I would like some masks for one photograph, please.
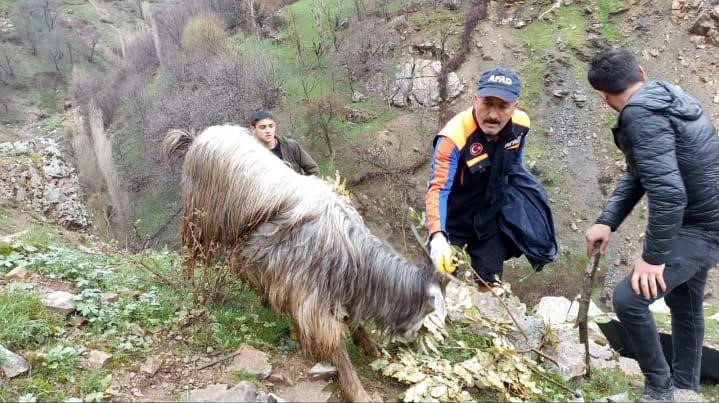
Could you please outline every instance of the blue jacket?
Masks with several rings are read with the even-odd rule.
[[[498,222],[498,228],[513,241],[521,252],[525,255],[532,266],[537,271],[541,270],[544,265],[553,261],[558,249],[556,241],[552,215],[546,192],[534,176],[521,166],[512,164],[508,173],[508,181],[505,191],[505,199],[500,211]]]

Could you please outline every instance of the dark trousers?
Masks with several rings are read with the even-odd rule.
[[[631,275],[625,277],[615,289],[613,299],[614,309],[623,326],[627,331],[639,365],[645,376],[645,384],[655,390],[664,390],[673,387],[698,391],[701,365],[701,357],[704,335],[703,298],[708,271],[719,261],[719,242],[701,231],[686,228],[682,228],[673,245],[672,253],[665,265],[663,277],[668,290],[659,294],[658,298],[664,297],[665,301],[671,312],[673,353],[672,372],[664,357],[654,319],[647,306],[655,300],[635,294],[631,287]]]
[[[503,271],[503,265],[504,261],[512,257],[516,257],[521,255],[513,241],[496,228],[496,223],[493,223],[495,227],[482,234],[481,238],[476,235],[468,236],[461,236],[449,233],[449,242],[454,245],[465,248],[471,259],[471,264],[476,274],[486,281],[493,281],[492,275],[497,275],[501,280]]]

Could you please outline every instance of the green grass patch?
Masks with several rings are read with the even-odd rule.
[[[55,335],[64,326],[64,317],[58,313],[48,310],[41,304],[39,296],[34,293],[24,290],[6,290],[0,293],[0,344],[12,351],[18,351],[23,349],[34,348],[44,343]]]
[[[172,218],[181,208],[180,191],[179,182],[171,182],[156,186],[143,189],[139,200],[134,206],[132,211],[138,236],[146,238],[155,236]]]
[[[530,306],[534,306],[544,295],[563,296],[571,300],[577,295],[581,293],[583,274],[589,262],[589,258],[583,253],[559,253],[555,261],[547,265],[541,272],[525,277],[533,271],[525,258],[512,259],[509,263],[513,266],[505,268],[504,279],[511,284],[513,293]],[[522,282],[520,280],[526,277]]]
[[[110,9],[105,9],[103,2],[95,2],[94,6],[91,2],[67,1],[63,2],[62,9],[66,11],[72,10],[73,19],[85,20],[91,25],[95,26],[99,35],[98,42],[110,47],[120,47],[118,31],[114,29],[112,25],[101,21],[101,19],[110,20],[117,25],[129,24],[134,24],[124,13],[120,12],[119,7],[113,7]]]
[[[263,305],[257,295],[250,287],[243,283],[237,283],[233,290],[223,302],[208,305],[206,309],[208,316],[209,323],[198,322],[190,336],[193,348],[202,351],[208,347],[219,348],[227,353],[233,351],[241,344],[249,344],[259,348],[269,347],[282,349],[282,339],[289,336],[289,319],[285,317],[279,317],[271,310]]]
[[[585,401],[596,401],[600,399],[626,392],[628,393],[629,401],[636,401],[639,397],[641,391],[630,385],[630,379],[622,371],[615,369],[606,369],[592,368],[592,378],[588,380],[580,378],[570,381],[570,388],[582,391]]]
[[[35,225],[27,229],[29,230],[18,239],[26,245],[29,245],[39,250],[46,250],[50,245],[59,242],[57,235],[45,227],[37,225]]]
[[[517,33],[518,35],[528,47],[530,51],[541,55],[546,51],[555,47],[557,42],[560,41],[570,46],[577,46],[581,45],[585,42],[587,22],[582,10],[578,5],[574,4],[567,6],[563,6],[556,10],[556,18],[550,21],[546,20],[538,20],[528,25]]]
[[[0,235],[4,235],[9,234],[16,232],[16,225],[10,222],[10,219],[5,208],[0,204]],[[0,250],[0,254],[2,253]]]
[[[54,114],[48,118],[43,121],[41,125],[41,132],[43,135],[47,135],[51,134],[57,130],[65,119],[65,114]]]
[[[597,14],[600,20],[604,25],[602,29],[603,36],[610,41],[615,41],[620,39],[620,34],[616,26],[609,21],[610,12],[611,13],[627,6],[624,0],[597,0],[596,4],[597,6]]]
[[[56,90],[51,88],[45,89],[38,89],[35,93],[35,102],[41,110],[48,112],[52,112],[57,110],[60,100],[61,99],[58,94]]]

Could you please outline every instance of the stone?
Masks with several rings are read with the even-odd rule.
[[[270,382],[274,384],[279,384],[287,386],[294,386],[295,383],[290,375],[282,371],[280,372],[273,373],[266,379]]]
[[[151,356],[146,359],[145,362],[141,365],[140,370],[144,373],[148,374],[150,376],[154,376],[162,365],[162,359],[156,356]]]
[[[351,100],[354,104],[355,103],[361,102],[367,99],[367,97],[362,93],[358,91],[354,91],[351,96]]]
[[[603,398],[602,398],[596,401],[599,402],[605,402],[609,403],[614,402],[629,402],[633,401],[629,398],[628,392],[622,392],[624,393],[617,394]]]
[[[330,391],[325,393],[324,388],[329,384],[325,381],[304,381],[298,383],[294,386],[288,387],[279,386],[275,388],[275,394],[286,401],[303,402],[327,402],[331,395]]]
[[[0,365],[7,378],[12,378],[22,374],[28,371],[30,367],[28,361],[23,357],[14,353],[0,344]]]
[[[438,60],[418,59],[412,59],[400,65],[397,73],[392,91],[392,95],[389,100],[391,104],[399,107],[403,107],[419,105],[432,107],[438,105],[440,99],[438,77],[441,71],[441,64]],[[464,89],[465,86],[463,81],[454,71],[447,74],[447,92],[449,100],[456,98]]]
[[[659,298],[651,304],[649,306],[649,310],[654,313],[669,314],[670,314],[670,311],[664,300],[664,298]]]
[[[643,375],[641,370],[636,360],[624,357],[620,357],[618,366],[621,371],[625,373],[629,377]]]
[[[566,297],[557,297],[549,296],[547,297],[543,297],[534,309],[536,314],[542,318],[546,324],[551,324],[549,325],[564,323],[567,321],[568,314],[572,303]]]
[[[326,380],[336,375],[337,375],[337,369],[333,365],[322,363],[316,363],[309,371],[309,375],[311,380]]]
[[[6,274],[5,273],[5,278],[8,279],[13,279],[22,280],[26,278],[28,273],[26,268],[22,266],[18,266]]]
[[[104,365],[112,356],[111,354],[98,350],[91,350],[88,355],[87,359],[84,363],[86,368],[98,370],[102,368]]]
[[[570,341],[563,341],[554,347],[555,355],[557,362],[558,371],[564,380],[568,380],[583,375],[586,370],[584,352],[584,345]]]
[[[272,371],[272,367],[269,362],[267,354],[248,345],[244,344],[239,347],[237,354],[234,358],[232,363],[227,367],[227,372],[241,372],[262,379],[267,378]]]
[[[577,318],[579,309],[579,300],[580,296],[578,296],[572,302],[567,315],[566,322],[575,322]],[[590,300],[588,309],[587,313],[587,317],[590,318],[598,316],[605,314],[594,302],[595,301]]]
[[[47,307],[57,311],[67,316],[74,311],[75,311],[76,307],[73,300],[77,295],[64,291],[55,291],[45,295],[41,300],[42,304]]]
[[[240,381],[239,383],[227,391],[214,401],[221,402],[257,402],[257,387],[249,382],[244,381]]]
[[[105,302],[109,304],[113,303],[117,301],[119,297],[119,294],[115,292],[107,292],[103,293],[103,298]]]

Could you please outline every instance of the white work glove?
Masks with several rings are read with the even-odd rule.
[[[455,271],[455,267],[452,263],[452,254],[450,246],[445,236],[441,232],[437,232],[432,238],[430,242],[430,256],[436,269],[441,272],[452,273]]]

